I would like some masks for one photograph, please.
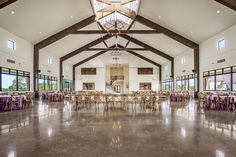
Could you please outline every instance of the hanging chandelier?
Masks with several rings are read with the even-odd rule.
[[[108,21],[104,24],[104,27],[109,35],[116,35],[116,36],[121,34],[121,32],[124,27],[124,25],[122,21],[117,19],[116,17],[115,19]]]
[[[116,50],[115,50],[110,53],[112,57],[118,57],[122,55],[122,54],[118,49]]]

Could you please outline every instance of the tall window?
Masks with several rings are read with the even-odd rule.
[[[179,91],[183,90],[184,91],[193,91],[195,90],[195,86],[196,78],[197,78],[196,74],[190,74],[192,75],[188,75],[179,77],[176,78],[176,90]]]
[[[182,81],[179,79],[177,79],[176,82],[176,89],[177,91],[181,91],[182,89]]]
[[[225,48],[225,39],[220,39],[222,40],[217,41],[217,50],[220,50]]]
[[[236,71],[236,67],[229,67],[225,68],[209,71],[203,73],[203,77],[204,83],[203,81],[204,86],[204,90],[209,91],[207,90],[225,91],[235,91],[236,89],[236,74],[235,76]]]
[[[28,72],[18,71],[18,90],[21,91],[29,91],[30,89],[30,85],[29,87],[30,83],[30,73]]]
[[[56,80],[52,80],[51,83],[51,90],[53,90],[53,91],[57,90],[57,81]]]
[[[189,78],[189,90],[191,91],[195,91],[195,81],[196,77],[194,78],[193,76],[195,75],[190,75]]]
[[[17,70],[6,68],[0,67],[0,79],[1,81],[0,86],[0,90],[3,91],[29,91],[30,89],[30,73],[28,72]]]
[[[44,84],[44,78],[38,78],[38,90],[41,91],[45,89]]]
[[[11,50],[15,50],[16,48],[15,44],[16,46],[15,41],[8,39],[7,42],[7,47]]]
[[[57,89],[57,78],[55,77],[43,75],[38,75],[38,89],[39,91],[48,90],[56,91]]]
[[[53,62],[51,57],[49,57],[48,60],[48,64],[50,64],[51,66],[52,62]]]
[[[63,90],[66,91],[72,91],[73,87],[73,83],[72,80],[63,80]]]
[[[185,64],[186,62],[186,57],[184,55],[181,59],[181,64]]]
[[[210,71],[212,72],[204,72],[203,76],[204,75],[203,83],[204,89],[205,90],[210,91],[215,90],[215,71]]]
[[[173,88],[173,81],[170,79],[166,80],[165,79],[162,83],[162,90],[165,91],[171,91]]]
[[[224,69],[224,72],[223,69],[216,70],[216,90],[220,90],[229,91],[231,90],[231,73],[230,75],[231,70],[230,67],[228,73],[227,71],[225,73],[225,70],[227,70],[227,69],[228,68]]]

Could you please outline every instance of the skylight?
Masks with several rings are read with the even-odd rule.
[[[138,9],[140,0],[92,0],[93,7],[96,14],[96,19],[104,26],[107,22],[111,21],[115,21],[118,20],[124,23],[125,24],[129,25],[132,23],[134,16],[136,16]]]

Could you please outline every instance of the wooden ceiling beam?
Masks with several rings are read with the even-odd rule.
[[[129,32],[131,30],[135,22],[135,21],[134,19],[127,29]],[[130,40],[128,40],[125,46],[125,48],[127,48],[130,42]]]
[[[101,51],[83,60],[74,65],[73,64],[73,68],[75,68],[87,62],[88,61],[93,59],[109,51],[103,50],[105,51]],[[113,48],[116,46],[114,45],[110,47],[108,48]]]
[[[111,0],[96,0],[102,3],[104,3],[108,5],[109,5],[113,4],[111,2]],[[124,5],[132,2],[136,0],[121,0],[121,5]]]
[[[80,30],[82,31],[77,31],[70,33],[73,34],[109,34],[107,33],[112,34],[160,34],[161,32],[157,30],[120,30],[122,31],[114,30],[110,30],[109,32],[105,30]]]
[[[126,51],[129,53],[133,55],[146,61],[158,67],[159,67],[159,80],[161,84],[162,76],[162,65],[160,65],[160,64],[153,61],[137,53],[133,51]]]
[[[235,11],[236,11],[236,0],[214,0],[219,3],[220,3],[225,6]]]
[[[150,46],[145,43],[142,42],[130,36],[126,35],[119,35],[122,37],[127,40],[129,40],[129,41],[134,43],[154,53],[157,55],[158,55],[170,61],[171,63],[171,77],[174,77],[174,57],[170,56],[171,55],[165,54],[165,53]]]
[[[91,47],[95,46],[100,43],[112,37],[112,36],[107,35],[105,36],[104,36],[91,42],[90,43],[85,45],[74,51],[60,58],[60,69],[59,67],[60,71],[59,73],[60,77],[60,89],[62,92],[63,86],[62,82],[63,76],[63,62],[68,59],[88,49]],[[75,72],[75,68],[73,68],[73,73]],[[75,77],[76,76],[73,76],[73,80]]]
[[[112,37],[113,36],[107,35],[104,36],[93,41],[87,44],[72,52],[60,58],[61,61],[64,61],[82,52],[87,50],[92,47],[95,46],[100,43],[104,41],[102,40],[106,40]]]
[[[101,30],[105,31],[105,29],[100,22],[101,21],[97,21],[97,23]],[[105,40],[103,40],[104,45],[108,48],[109,48]]]
[[[151,60],[135,52],[131,51],[125,51],[137,57],[150,63],[158,67],[159,67],[160,72],[159,79],[161,82],[162,74],[162,65]],[[81,61],[74,65],[73,66],[73,82],[75,82],[75,68],[89,61],[90,60],[91,60],[109,51],[101,51]],[[116,45],[112,45],[114,46],[108,47],[110,48],[114,48]],[[123,46],[119,45],[118,45],[120,48],[124,48]]]
[[[17,1],[18,0],[0,0],[0,9],[1,9],[8,6],[9,5]]]
[[[191,48],[195,48],[199,46],[198,44],[178,34],[162,26],[139,15],[137,15],[135,20],[138,22],[143,24],[144,25],[148,26],[148,27],[161,32],[167,36],[181,43],[186,46]]]
[[[91,16],[90,17],[83,20],[63,30],[55,34],[40,42],[34,45],[39,49],[41,49],[61,39],[82,28],[88,26],[88,25],[93,23],[94,21],[95,23],[95,15]]]
[[[175,59],[171,56],[163,52],[161,52],[161,51],[154,48],[145,43],[138,40],[132,37],[127,35],[123,35],[121,34],[120,36],[125,39],[128,40],[129,40],[134,43],[154,53],[166,59],[171,61]]]
[[[153,61],[137,53],[133,51],[126,51],[129,53],[135,56],[137,56],[137,57],[142,59],[158,67],[162,67],[161,66],[160,64]]]
[[[34,45],[34,50],[33,67],[33,79],[34,91],[36,91],[38,90],[37,85],[37,78],[39,71],[39,53],[40,49],[41,49],[61,39],[82,28],[87,26],[92,23],[95,22],[95,15],[93,15],[89,17],[67,28],[53,35],[38,43]],[[62,72],[62,63],[60,60],[60,77]],[[61,76],[60,78],[60,84],[62,87],[62,78]],[[63,88],[61,87],[60,87],[61,89]]]

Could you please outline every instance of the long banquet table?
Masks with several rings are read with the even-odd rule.
[[[208,109],[219,110],[226,110],[235,111],[236,109],[236,96],[234,95],[227,96],[221,95],[209,95],[207,96],[206,97],[204,103],[204,107]]]
[[[0,95],[0,111],[9,111],[22,109],[26,108],[27,105],[26,100],[26,96],[19,95],[15,96],[4,95]]]

